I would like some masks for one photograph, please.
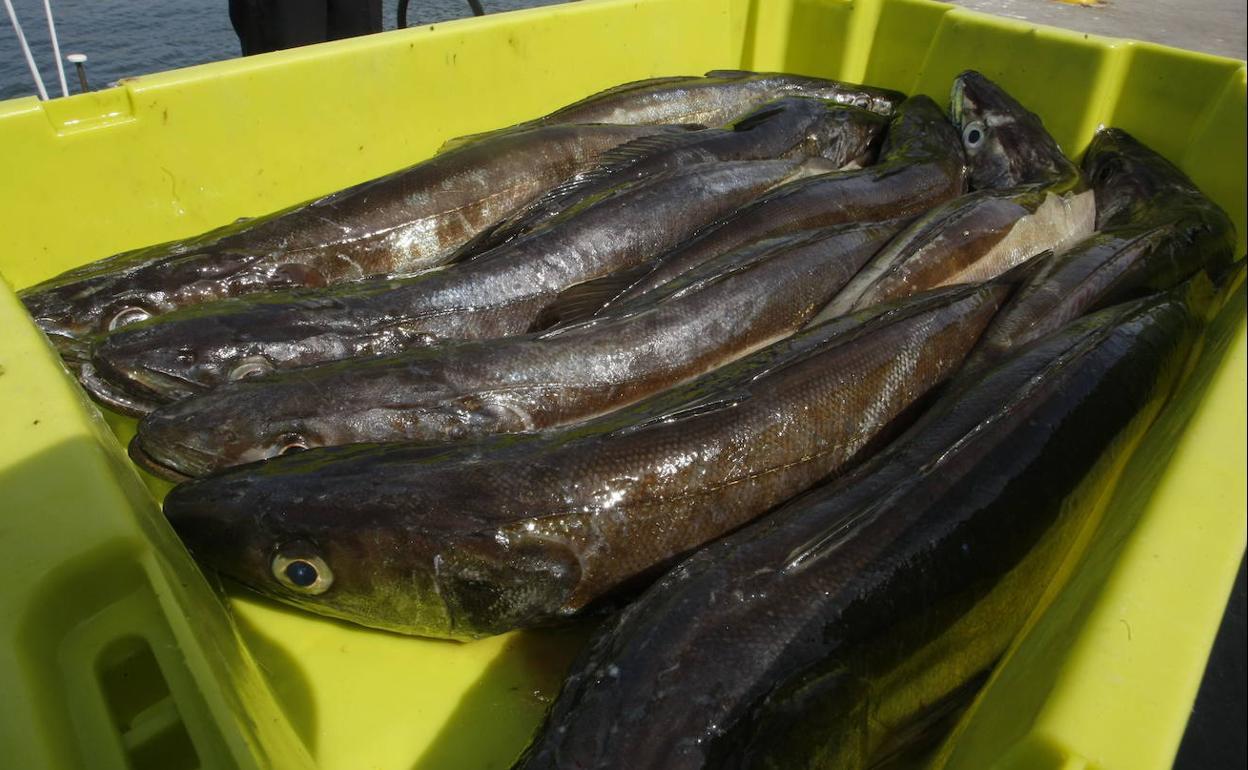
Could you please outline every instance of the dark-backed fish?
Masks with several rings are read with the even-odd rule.
[[[1107,128],[1096,135],[1085,156],[1084,169],[1097,197],[1099,232],[1080,242],[1032,276],[995,321],[967,365],[972,367],[1001,358],[1009,349],[1049,333],[1085,313],[1150,292],[1172,288],[1199,270],[1215,271],[1230,264],[1234,256],[1235,230],[1227,214],[1202,193],[1179,169],[1123,131]]]
[[[593,421],[559,431],[452,445],[363,444],[315,449],[238,468],[175,488],[165,501],[165,513],[193,554],[204,564],[272,597],[315,612],[404,633],[463,638],[566,619],[611,593],[643,580],[673,558],[731,530],[824,478],[863,452],[929,391],[951,375],[1010,290],[996,283],[940,290],[899,305],[833,321],[763,349],[694,381]]]
[[[1190,308],[1171,295],[1108,309],[1019,352],[966,389],[949,392],[903,436],[867,463],[690,557],[601,629],[580,659],[518,770],[697,770],[715,768],[866,770],[889,739],[995,661],[1018,631],[1063,558],[1087,504],[1117,474],[1118,456],[1131,450],[1176,379],[1198,323]]]
[[[720,126],[741,117],[764,102],[787,96],[810,96],[888,116],[904,97],[900,92],[868,86],[815,77],[781,73],[765,73],[737,70],[713,70],[701,77],[689,76],[668,77],[643,80],[612,87],[535,120],[538,124],[565,123],[655,124],[662,123],[700,124],[707,126]]]
[[[74,342],[86,335],[101,333],[185,307],[239,295],[297,287],[319,287],[384,274],[408,274],[439,265],[472,236],[577,172],[585,170],[606,150],[644,136],[687,131],[670,127],[560,125],[503,133],[437,156],[406,169],[259,219],[236,223],[192,239],[131,251],[77,268],[20,292],[27,309],[52,340],[72,355],[81,345]]]
[[[1035,255],[1049,250],[1060,254],[1093,232],[1096,205],[1077,165],[1069,160],[1038,118],[988,78],[970,70],[958,76],[951,90],[951,117],[966,150],[974,192],[937,206],[897,236],[820,315],[827,318],[943,285],[988,280]]]
[[[583,200],[590,199],[622,183],[645,179],[688,164],[713,161],[774,159],[792,157],[822,157],[838,167],[865,167],[874,161],[888,118],[870,111],[810,97],[789,97],[768,103],[724,129],[674,133],[643,138],[618,147],[600,157],[597,166],[552,189],[527,206],[476,236],[458,250],[455,259],[463,259],[483,252],[524,234]]]
[[[659,256],[625,286],[613,287],[612,302],[621,302],[640,295],[718,255],[751,242],[782,233],[849,222],[875,221],[916,216],[965,192],[966,168],[960,137],[937,105],[927,96],[907,98],[894,113],[876,165],[864,169],[823,175],[785,185],[700,233],[671,252]]]
[[[797,331],[899,229],[901,222],[845,226],[771,239],[721,257],[662,287],[665,294],[619,310],[614,314],[546,333],[446,345],[390,356],[310,367],[232,383],[149,413],[141,422],[130,453],[150,470],[196,476],[295,450],[348,443],[397,441],[438,442],[499,433],[546,429],[610,412],[718,367]]]
[[[367,281],[316,292],[273,293],[199,306],[114,332],[102,340],[79,375],[88,392],[110,408],[140,414],[160,403],[177,400],[225,382],[272,371],[343,359],[393,353],[445,339],[481,339],[524,333],[550,298],[568,286],[629,267],[675,245],[701,225],[736,208],[781,183],[828,169],[822,158],[701,164],[682,168],[567,213],[521,239],[472,260],[412,278]]]

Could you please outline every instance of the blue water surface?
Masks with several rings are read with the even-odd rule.
[[[51,0],[62,55],[78,51],[88,56],[87,71],[91,86],[97,89],[117,79],[240,56],[239,44],[228,18],[228,0]],[[51,97],[60,93],[42,0],[11,0]],[[7,15],[0,3],[0,99],[36,94],[36,90]],[[410,0],[408,12],[409,25],[439,22],[471,15],[467,0]],[[560,0],[481,0],[488,13],[552,4]],[[385,29],[395,28],[398,0],[383,0]],[[65,66],[71,94],[79,90],[71,64]]]

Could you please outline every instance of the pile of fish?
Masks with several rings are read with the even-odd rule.
[[[904,754],[990,670],[1031,613],[1082,524],[1080,501],[1112,478],[1182,378],[1205,325],[1243,276],[1230,219],[1177,168],[1121,130],[1100,130],[1079,165],[1065,156],[1038,117],[976,71],[955,78],[947,111],[929,98],[806,76],[723,71],[625,84],[528,123],[449,142],[435,158],[319,200],[183,241],[117,255],[29,289],[21,297],[87,391],[104,406],[141,418],[130,454],[145,469],[183,482],[164,501],[167,517],[199,562],[261,593],[312,612],[406,634],[465,639],[609,612],[517,768],[777,768],[874,766]]]

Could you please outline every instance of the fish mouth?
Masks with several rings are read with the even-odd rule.
[[[160,404],[154,401],[144,398],[100,375],[95,364],[90,362],[84,362],[77,367],[78,381],[94,400],[111,410],[127,416],[139,418],[156,409]]]
[[[106,406],[128,416],[142,417],[161,406],[186,398],[201,394],[205,389],[188,379],[172,374],[147,369],[128,372],[114,365],[108,359],[95,355],[89,363],[81,364],[79,378],[91,395]]]
[[[49,327],[40,323],[38,326],[67,365],[76,370],[90,360],[92,352],[90,343],[67,329],[60,327]]]
[[[960,128],[964,117],[963,113],[964,107],[963,97],[965,86],[961,76],[960,76],[953,81],[950,94],[950,118],[951,122]]]
[[[130,458],[135,464],[145,471],[155,476],[171,481],[179,483],[192,480],[193,476],[186,474],[158,461],[142,447],[139,436],[135,435],[128,444],[127,451]]]

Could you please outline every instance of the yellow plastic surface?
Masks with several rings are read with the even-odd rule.
[[[1077,156],[1099,124],[1122,126],[1176,161],[1232,214],[1245,249],[1245,69],[1240,62],[1006,21],[922,0],[604,0],[448,23],[138,78],[112,89],[41,104],[31,98],[0,103],[0,273],[16,289],[123,249],[180,237],[315,197],[427,157],[444,139],[533,117],[605,86],[640,78],[736,67],[832,76],[946,98],[951,77],[966,66],[981,69],[1039,112],[1063,146]],[[414,640],[314,618],[242,594],[220,601],[176,541],[115,439],[133,426],[112,416],[110,432],[5,287],[0,290],[0,562],[6,565],[0,610],[0,756],[11,767],[249,767],[409,770],[507,767],[535,725],[587,629],[519,634],[468,644]],[[1245,541],[1245,337],[1242,292],[1220,325],[1187,389],[1149,434],[1066,573],[938,758],[948,768],[1084,768],[1146,770],[1170,765]]]

